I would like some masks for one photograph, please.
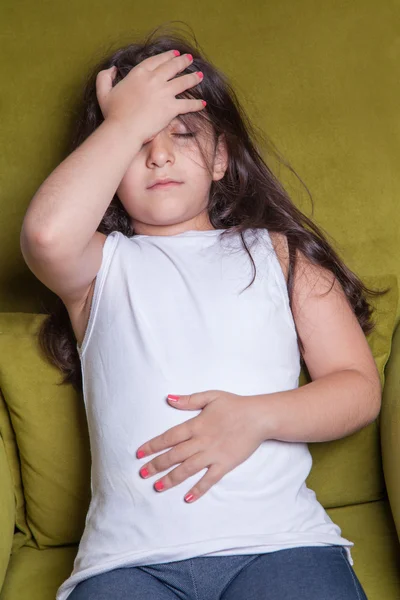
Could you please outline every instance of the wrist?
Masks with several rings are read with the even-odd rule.
[[[100,126],[118,133],[116,134],[120,136],[120,139],[126,141],[132,149],[135,154],[140,150],[144,142],[144,137],[141,133],[136,123],[129,123],[121,119],[114,117],[107,117]]]
[[[278,439],[279,421],[279,400],[276,393],[253,395],[248,398],[251,408],[250,408],[253,419],[252,424],[259,437],[260,441],[264,441],[270,439]]]

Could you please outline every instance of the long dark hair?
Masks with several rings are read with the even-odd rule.
[[[275,156],[299,178],[312,198],[307,187],[262,131],[256,130],[240,105],[236,95],[225,75],[207,60],[196,44],[191,44],[183,35],[172,32],[163,33],[157,28],[141,41],[120,47],[101,60],[90,73],[84,88],[82,104],[70,145],[69,153],[76,149],[104,120],[96,95],[96,77],[99,71],[115,65],[118,69],[114,85],[126,76],[130,70],[146,58],[173,49],[192,54],[194,61],[183,73],[201,70],[205,76],[201,83],[177,96],[177,98],[201,98],[207,101],[206,108],[197,112],[187,113],[178,117],[190,128],[191,124],[206,121],[212,125],[214,140],[224,133],[229,157],[228,167],[223,178],[211,183],[208,208],[209,219],[214,228],[228,230],[222,234],[238,232],[255,269],[254,261],[248,249],[242,232],[248,228],[266,228],[271,232],[279,232],[286,236],[289,253],[289,264],[287,288],[291,307],[293,282],[296,265],[296,249],[300,250],[311,262],[332,272],[341,284],[363,331],[367,335],[376,327],[371,318],[373,309],[366,299],[366,294],[379,296],[387,293],[390,288],[383,290],[371,290],[344,264],[327,239],[328,235],[294,205],[285,189],[261,157],[260,148],[271,148]],[[76,347],[76,341],[67,310],[61,299],[57,297],[55,305],[43,321],[39,333],[40,346],[49,360],[61,370],[64,376],[60,384],[71,383],[77,391],[82,392],[82,383],[80,359]],[[116,230],[129,237],[135,235],[129,216],[116,193],[96,230],[106,235]],[[306,366],[303,358],[304,346],[298,333],[297,338],[303,367]]]

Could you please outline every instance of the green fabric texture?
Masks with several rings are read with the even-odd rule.
[[[82,534],[90,498],[90,448],[87,424],[82,397],[69,385],[60,386],[61,373],[39,353],[37,333],[45,315],[24,313],[1,313],[0,318],[0,384],[7,406],[15,441],[9,436],[7,445],[10,456],[15,456],[17,451],[13,444],[18,445],[24,495],[27,526],[38,549],[78,542]],[[382,473],[378,428],[375,422],[362,430],[341,440],[309,445],[315,463],[308,482],[322,504],[327,508],[377,500],[384,498],[384,485]],[[376,328],[367,338],[384,384],[384,368],[389,357],[398,301],[397,277],[391,275],[364,277],[365,284],[376,289],[391,286],[391,292],[373,301],[375,307]],[[18,482],[19,468],[15,461],[11,461],[14,481]],[[307,383],[307,375],[303,370],[300,385]],[[20,487],[16,495],[20,506]]]
[[[14,531],[15,513],[15,506],[12,482],[12,477],[5,450],[4,441],[0,437],[0,529],[0,589],[1,589],[6,573],[12,548]]]
[[[36,333],[45,315],[24,313],[1,313],[0,318],[0,386],[6,402],[20,457],[20,465],[24,494],[27,526],[39,548],[77,542],[83,529],[85,516],[90,499],[90,451],[84,406],[79,394],[69,385],[59,385],[61,378],[59,370],[48,362],[40,352]],[[13,467],[14,478],[18,481],[18,470],[14,462]]]
[[[379,501],[332,509],[327,511],[332,520],[338,524],[347,537],[351,539],[355,544],[351,551],[354,561],[354,569],[366,592],[368,600],[398,600],[400,593],[399,547],[389,505],[386,500]]]
[[[3,395],[0,388],[0,433],[4,446],[4,450],[8,468],[10,474],[10,478],[0,479],[5,490],[6,484],[8,480],[14,497],[15,525],[17,531],[14,536],[12,546],[13,551],[24,545],[31,537],[26,521],[25,510],[25,503],[22,485],[19,454],[14,431],[12,427],[7,406]]]
[[[0,594],[0,600],[54,600],[56,591],[63,581],[70,575],[77,550],[77,545],[40,550],[25,546],[19,549],[11,558],[6,579]]]

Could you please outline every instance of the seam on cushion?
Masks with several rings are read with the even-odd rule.
[[[7,514],[7,518],[4,523],[5,530],[2,533],[2,540],[0,556],[0,591],[2,588],[7,572],[12,552],[13,538],[15,530],[15,515],[16,511],[15,508],[14,495],[12,490],[10,494],[5,489],[4,498],[4,507],[5,511],[4,518]],[[12,475],[9,468],[7,454],[5,448],[5,443],[0,434],[0,445],[3,449],[0,450],[4,458],[0,459],[3,466],[3,459],[5,463],[4,467],[5,471],[9,470],[7,475],[12,486]],[[10,525],[10,520],[8,519],[8,510],[11,503],[11,528]]]
[[[0,432],[4,445],[6,459],[11,477],[13,488],[13,494],[15,505],[15,511],[14,534],[15,536],[15,528],[25,537],[22,545],[24,544],[32,538],[32,534],[29,528],[27,520],[25,495],[22,477],[21,462],[19,450],[16,440],[16,435],[12,423],[6,400],[1,388],[0,389],[0,403],[8,421],[8,425],[7,426],[12,433],[13,439],[11,440],[6,439],[2,431]],[[9,447],[10,443],[14,445],[19,478],[19,482],[15,481],[14,467],[10,458],[10,451]],[[21,488],[22,503],[19,507],[18,502],[17,486]],[[19,522],[19,510],[23,513],[23,523],[17,522],[17,519]]]

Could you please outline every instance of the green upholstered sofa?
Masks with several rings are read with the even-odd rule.
[[[45,314],[0,312],[0,525],[1,537],[0,560],[0,600],[54,600],[56,589],[71,572],[90,499],[90,449],[87,425],[82,396],[69,385],[60,385],[60,372],[42,356],[38,344],[37,332]],[[400,525],[400,343],[398,278],[394,275],[379,275],[362,278],[367,285],[380,288],[391,286],[390,293],[373,301],[375,308],[376,328],[367,338],[379,369],[383,386],[383,406],[378,419],[367,427],[344,439],[310,445],[314,461],[308,483],[330,515],[341,526],[343,535],[356,543],[353,549],[354,567],[371,600],[394,600],[400,597],[399,541]],[[307,371],[301,370],[300,386],[309,381]]]

